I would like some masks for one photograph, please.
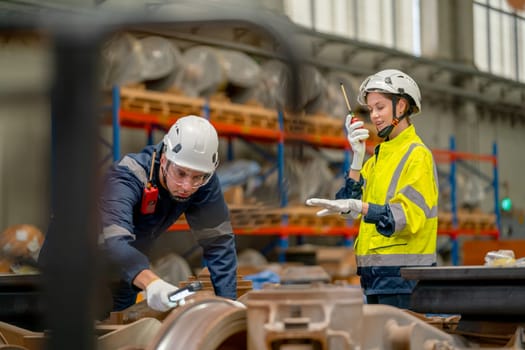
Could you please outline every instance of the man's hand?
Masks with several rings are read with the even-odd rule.
[[[170,284],[161,279],[157,279],[147,285],[146,290],[146,297],[148,306],[152,309],[159,311],[166,311],[178,305],[176,302],[169,302],[168,295],[174,292],[179,289],[171,284]]]
[[[352,114],[348,114],[346,120],[345,124],[347,131],[347,137],[353,152],[353,157],[351,167],[352,170],[361,170],[364,159],[366,144],[365,140],[369,138],[369,129],[363,128],[364,122],[362,121],[357,121],[352,123]]]
[[[306,204],[310,206],[317,206],[325,208],[317,212],[317,216],[324,216],[337,214],[340,215],[346,215],[354,219],[358,218],[362,211],[362,201],[355,199],[345,199],[331,200],[316,198],[311,198],[306,201]]]

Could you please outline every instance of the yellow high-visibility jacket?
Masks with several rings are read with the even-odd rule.
[[[436,264],[436,254],[438,198],[437,172],[431,151],[426,147],[416,133],[414,126],[412,124],[394,139],[381,143],[373,156],[364,164],[361,174],[363,181],[362,201],[379,205],[389,205],[395,225],[394,233],[388,236],[379,233],[375,223],[366,222],[366,217],[361,220],[358,236],[354,245],[357,261],[358,271],[361,276],[361,282],[366,294],[379,294],[410,293],[416,281],[406,281],[400,277],[399,267],[410,266],[430,266]]]

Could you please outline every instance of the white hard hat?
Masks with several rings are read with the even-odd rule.
[[[409,101],[412,106],[411,115],[415,115],[421,112],[421,94],[418,86],[414,80],[407,74],[397,69],[387,69],[374,74],[365,79],[361,85],[359,90],[359,94],[357,99],[360,104],[365,105],[366,103],[366,95],[370,92],[374,91],[398,95],[406,97],[410,97]]]
[[[168,160],[182,167],[206,173],[213,173],[218,165],[219,160],[218,153],[218,146],[219,142],[217,132],[210,122],[205,118],[193,115],[189,115],[181,118],[173,125],[165,136],[163,141],[166,147],[165,155]]]

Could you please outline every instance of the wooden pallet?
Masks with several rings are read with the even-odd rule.
[[[183,95],[171,94],[127,88],[121,88],[121,108],[129,111],[160,116],[181,116],[193,114],[194,115],[201,115],[205,103],[205,99],[189,97]]]
[[[277,208],[269,208],[261,206],[230,205],[230,216],[233,228],[246,228],[251,229],[263,227],[280,227],[286,221],[288,226],[308,227],[321,229],[324,228],[345,228],[353,223],[340,216],[334,215],[322,217],[316,216],[317,208],[305,207],[299,206],[295,207]],[[182,215],[175,224],[185,224],[186,220]],[[358,221],[354,221],[354,225],[358,225]]]
[[[275,209],[260,207],[251,207],[246,208],[230,208],[230,214],[232,226],[238,228],[274,227],[279,227],[282,223],[282,214],[280,209]]]
[[[197,98],[176,94],[163,93],[127,88],[121,88],[121,108],[128,111],[159,116],[169,116],[202,115],[206,102],[203,98]],[[231,103],[225,99],[215,98],[209,101],[208,107],[210,114],[210,121],[246,127],[256,127],[275,130],[279,128],[277,116],[276,112],[261,107],[240,105]]]
[[[263,227],[279,227],[285,222],[290,226],[318,228],[318,229],[330,227],[335,228],[341,228],[358,225],[359,221],[349,221],[340,216],[334,215],[322,217],[316,216],[317,208],[303,207],[302,206],[281,208],[269,208],[261,206],[230,205],[230,214],[232,226],[236,228],[247,228],[251,229]],[[480,231],[489,231],[497,229],[496,218],[494,214],[484,213],[458,213],[458,230]],[[438,212],[438,230],[443,231],[453,231],[452,212]],[[184,216],[181,216],[175,224],[186,224]]]
[[[280,209],[273,209],[257,206],[241,206],[229,205],[230,219],[233,227],[240,228],[270,227],[277,227],[281,225],[282,221],[282,215]],[[175,223],[182,225],[187,223],[183,214]]]
[[[121,92],[121,108],[127,111],[164,117],[178,117],[192,114],[201,116],[206,105],[205,98],[191,97],[175,93],[156,92],[137,88],[122,87]],[[226,97],[214,96],[210,100],[207,106],[209,108],[210,118],[212,122],[232,125],[244,128],[258,128],[272,130],[279,130],[279,123],[277,111],[258,106],[232,103]],[[325,137],[345,137],[344,130],[344,124],[341,120],[325,115],[309,115],[285,113],[283,117],[283,128],[285,133]]]
[[[203,268],[197,276],[189,276],[187,280],[179,282],[179,287],[181,288],[195,281],[200,281],[202,285],[204,291],[209,291],[213,292],[214,290],[213,285],[211,281],[211,277],[208,268]],[[243,275],[237,274],[237,298],[250,291],[253,289],[253,282],[250,280],[245,280]]]
[[[343,217],[336,215],[325,216],[323,217],[318,217],[316,214],[319,208],[296,206],[298,207],[288,207],[282,209],[282,214],[287,215],[288,221],[288,225],[293,226],[313,227],[317,228],[322,227],[344,227],[348,226],[348,222]]]
[[[210,101],[209,105],[210,113],[210,120],[213,122],[218,122],[233,125],[241,126],[247,128],[252,127],[275,130],[279,130],[279,126],[277,112],[259,107],[236,104],[225,101]]]
[[[453,228],[453,216],[451,212],[440,212],[442,211],[438,212],[438,229],[441,230],[452,230]]]
[[[466,212],[458,211],[458,224],[460,228],[476,230],[487,230],[496,228],[496,215],[487,213],[475,212]]]
[[[458,211],[457,217],[458,223],[457,228],[460,229],[480,231],[487,230],[493,230],[497,229],[496,216],[495,214],[488,213],[476,212]],[[438,212],[438,229],[443,230],[453,230],[453,216],[451,212]]]
[[[318,217],[316,213],[319,209],[308,207],[299,206],[293,207],[276,208],[253,207],[249,209],[237,208],[230,208],[232,226],[240,228],[273,227],[280,227],[285,221],[288,226],[293,226],[317,228],[325,228],[329,227],[340,228],[349,226],[348,221],[341,217],[336,215],[322,217]]]
[[[345,137],[344,130],[344,125],[342,121],[326,115],[308,115],[296,121],[299,132],[300,133],[311,135],[325,136],[338,137]]]

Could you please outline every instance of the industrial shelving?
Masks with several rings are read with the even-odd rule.
[[[217,130],[220,137],[229,139],[239,138],[249,141],[277,144],[277,168],[281,211],[272,211],[272,215],[280,215],[281,222],[254,227],[235,227],[234,214],[232,218],[234,225],[234,233],[240,235],[273,235],[279,237],[279,245],[282,250],[288,248],[288,236],[341,236],[345,246],[351,246],[354,238],[358,232],[357,222],[323,222],[315,216],[315,210],[311,212],[311,217],[319,222],[289,222],[291,213],[287,211],[288,201],[283,187],[284,173],[284,142],[300,142],[316,147],[338,149],[345,153],[345,164],[349,157],[349,149],[341,121],[328,117],[293,117],[279,111],[256,106],[235,104],[221,99],[207,99],[160,92],[148,91],[139,88],[113,87],[111,100],[112,106],[111,120],[113,136],[112,154],[115,161],[120,158],[120,137],[121,127],[139,128],[147,132],[148,143],[153,143],[152,132],[156,129],[166,130],[181,116],[191,114],[202,115],[210,120]],[[452,244],[452,263],[457,266],[459,260],[458,235],[480,235],[499,238],[499,219],[497,181],[497,149],[495,144],[493,155],[479,155],[455,151],[455,140],[451,137],[450,150],[432,149],[437,162],[449,162],[450,166],[449,180],[451,188],[451,213],[440,213],[440,222],[450,221],[450,225],[439,225],[438,234],[450,237]],[[487,161],[494,165],[494,186],[496,225],[485,227],[460,227],[455,196],[456,180],[456,163],[463,159]],[[172,226],[170,230],[188,230],[187,224],[182,219]],[[379,139],[373,137],[367,146],[371,151]],[[232,158],[233,152],[229,149],[227,157]]]
[[[449,227],[440,229],[440,233],[448,235],[450,237],[452,245],[451,249],[452,265],[459,265],[459,244],[457,239],[459,235],[480,236],[485,236],[498,239],[500,234],[499,185],[497,144],[493,142],[492,149],[492,154],[479,154],[456,151],[456,139],[452,135],[449,140],[449,150],[433,149],[433,153],[436,163],[448,163],[450,167],[448,179],[450,187],[451,214]],[[472,227],[473,222],[481,223],[480,214],[474,214],[470,217],[459,212],[457,202],[457,165],[465,161],[487,162],[491,164],[493,176],[489,179],[493,192],[493,201],[494,215],[483,214],[483,225],[478,225],[478,227]],[[467,225],[461,223],[466,221]]]
[[[308,117],[294,117],[278,111],[255,106],[235,104],[220,99],[216,100],[150,91],[134,88],[114,87],[112,93],[111,121],[113,130],[113,146],[112,153],[114,162],[120,158],[120,127],[143,128],[147,133],[148,143],[153,143],[152,131],[156,129],[166,130],[181,116],[190,114],[201,115],[209,119],[216,129],[221,138],[240,138],[250,141],[277,144],[277,168],[281,210],[280,214],[281,220],[277,225],[254,227],[236,227],[233,214],[234,233],[240,235],[275,235],[279,237],[279,246],[283,252],[288,246],[288,236],[340,236],[343,240],[343,245],[350,246],[357,232],[357,227],[343,220],[335,226],[324,219],[315,217],[315,208],[310,208],[311,216],[318,222],[301,224],[288,224],[291,214],[285,210],[288,204],[284,187],[284,142],[299,142],[318,147],[348,150],[348,145],[344,134],[342,122],[326,116],[320,123],[318,118]],[[170,227],[170,230],[187,230],[188,226],[182,219]],[[271,215],[277,215],[274,210]]]

